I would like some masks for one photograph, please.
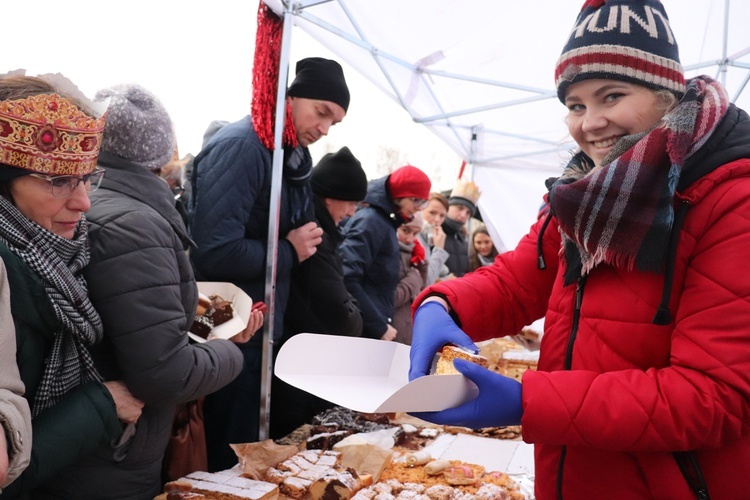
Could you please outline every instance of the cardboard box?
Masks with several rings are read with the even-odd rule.
[[[217,295],[232,303],[233,312],[234,312],[232,319],[214,328],[209,336],[212,338],[217,338],[228,339],[242,331],[247,325],[250,315],[253,301],[247,294],[234,284],[226,282],[211,282],[199,281],[197,284],[199,292],[207,296]],[[188,331],[188,335],[197,342],[207,342],[203,338]]]
[[[303,333],[294,336],[285,343],[277,356],[274,374],[289,384],[340,406],[364,413],[438,411],[457,406],[474,398],[479,394],[476,385],[462,375],[433,375],[421,377],[411,382],[408,381],[410,347],[399,343],[371,339],[317,334]]]

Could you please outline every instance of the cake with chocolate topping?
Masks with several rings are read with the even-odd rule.
[[[234,315],[231,303],[218,295],[207,296],[199,292],[198,304],[196,308],[196,315],[189,331],[202,338],[207,339],[214,328],[232,319]]]

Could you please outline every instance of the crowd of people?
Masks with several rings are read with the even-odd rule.
[[[744,325],[750,320],[750,282],[739,272],[750,238],[750,116],[729,102],[723,86],[706,76],[686,80],[666,13],[658,0],[588,0],[584,5],[554,71],[558,97],[567,109],[567,126],[579,147],[558,179],[550,179],[540,216],[515,249],[495,248],[490,229],[477,219],[480,187],[459,179],[447,196],[438,192],[425,172],[414,165],[393,165],[390,174],[369,181],[361,163],[347,146],[325,155],[314,165],[308,147],[345,119],[351,98],[341,65],[318,56],[298,61],[284,101],[286,116],[280,189],[273,320],[254,308],[245,327],[229,338],[195,342],[186,335],[196,315],[199,280],[232,282],[259,304],[265,299],[274,152],[267,121],[274,114],[254,111],[235,123],[210,123],[200,153],[181,162],[170,117],[156,95],[136,83],[103,88],[90,101],[61,75],[34,77],[17,72],[0,77],[0,436],[0,498],[150,499],[159,494],[169,474],[169,447],[181,408],[200,408],[205,436],[203,469],[218,472],[238,463],[230,444],[259,440],[263,336],[272,332],[274,353],[293,335],[309,332],[400,342],[411,346],[410,380],[427,374],[434,355],[447,343],[477,352],[476,341],[513,335],[540,318],[546,318],[538,371],[527,371],[520,382],[459,359],[454,366],[480,388],[478,398],[452,409],[415,414],[427,421],[475,428],[522,424],[524,440],[535,445],[536,498],[739,498],[750,461],[750,365]],[[269,433],[281,438],[332,404],[273,378]]]
[[[228,340],[190,341],[187,333],[196,315],[198,280],[232,282],[258,303],[264,300],[271,180],[271,151],[259,138],[250,115],[235,123],[210,123],[201,152],[189,161],[179,160],[172,121],[156,95],[134,83],[100,89],[91,101],[62,76],[35,77],[16,72],[0,77],[0,120],[7,125],[0,137],[0,238],[3,368],[0,396],[2,498],[154,498],[170,475],[169,452],[178,413],[199,404],[205,433],[205,470],[230,469],[238,460],[228,444],[257,441],[259,434],[261,336],[256,334],[266,318],[254,308],[246,327]],[[416,166],[397,166],[390,175],[369,182],[360,162],[347,147],[326,155],[314,166],[307,147],[345,117],[350,97],[340,64],[329,59],[311,58],[299,61],[286,97],[296,143],[286,148],[282,183],[274,330],[275,351],[297,332],[311,332],[410,341],[410,303],[426,285],[426,252],[414,238],[423,231],[421,213],[430,198],[431,179]],[[283,436],[331,405],[274,379],[271,429],[274,436]],[[400,293],[401,273],[416,276],[407,293]],[[404,325],[400,333],[394,326],[397,298]],[[408,228],[410,242],[400,249],[398,234]],[[422,265],[423,274],[407,272]]]

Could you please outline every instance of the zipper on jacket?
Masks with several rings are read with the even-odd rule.
[[[710,500],[710,496],[702,470],[693,451],[686,452],[675,452],[673,455],[682,473],[691,489],[695,492],[696,496],[699,500]]]
[[[566,349],[564,365],[564,370],[570,370],[572,365],[573,348],[577,336],[580,318],[580,314],[584,289],[586,280],[586,276],[582,276],[577,279],[575,297],[575,301],[573,313],[573,321],[571,330],[567,344]],[[567,451],[567,446],[562,446],[561,454],[558,466],[557,487],[557,499],[563,500],[562,490],[563,480],[563,472],[565,459]]]
[[[573,322],[570,335],[567,343],[564,368],[566,370],[570,370],[572,365],[573,348],[577,336],[580,317],[580,313],[584,288],[586,280],[586,276],[580,276],[577,282],[575,297],[575,302],[573,314]]]

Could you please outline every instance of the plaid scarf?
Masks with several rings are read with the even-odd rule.
[[[602,262],[623,269],[662,272],[674,216],[674,195],[685,161],[703,146],[726,112],[729,101],[725,89],[710,77],[702,76],[689,80],[686,94],[675,107],[664,116],[658,126],[649,131],[621,138],[603,161],[603,168],[594,170],[590,159],[582,153],[575,155],[561,176],[550,186],[549,203],[558,221],[563,240],[563,252],[566,263],[565,283],[570,284]]]
[[[89,261],[89,250],[87,236],[87,226],[84,219],[79,225],[76,236],[71,240],[58,236],[26,218],[5,198],[0,195],[0,239],[12,252],[20,257],[42,280],[59,322],[59,329],[55,331],[52,347],[45,362],[44,372],[32,405],[32,415],[37,416],[44,410],[54,405],[71,389],[88,382],[102,380],[95,368],[87,346],[100,342],[103,332],[101,320],[90,301],[82,271]]]

